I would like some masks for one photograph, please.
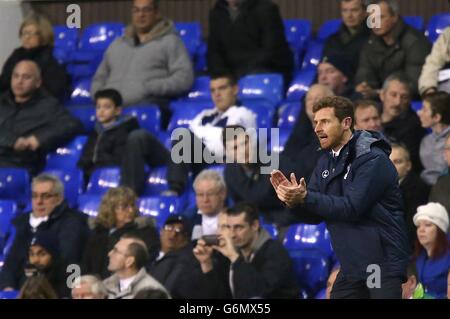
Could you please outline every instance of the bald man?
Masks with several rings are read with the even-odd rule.
[[[40,67],[32,60],[23,60],[14,67],[11,79],[11,91],[0,96],[0,167],[17,167],[24,168],[34,175],[44,168],[46,153],[66,143],[82,131],[82,124],[60,105],[56,99],[41,89],[42,81]]]

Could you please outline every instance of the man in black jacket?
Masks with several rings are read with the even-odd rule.
[[[200,270],[192,275],[196,282],[201,298],[236,298],[240,299],[257,298],[299,298],[299,292],[294,275],[292,263],[287,252],[280,242],[272,239],[266,231],[260,227],[258,215],[254,206],[245,203],[241,203],[221,214],[219,221],[219,245],[209,245],[202,239],[198,240],[194,254],[200,265]],[[213,255],[213,251],[219,253]]]
[[[33,175],[39,172],[45,165],[45,157],[48,152],[67,142],[82,131],[82,124],[60,105],[57,100],[41,90],[41,77],[39,68],[35,62],[28,60],[23,60],[16,65],[13,71],[11,81],[11,91],[0,96],[0,167],[19,167],[27,169]]]
[[[238,78],[251,73],[272,72],[284,73],[285,83],[288,83],[293,67],[293,56],[285,37],[283,22],[279,12],[278,6],[269,0],[218,0],[209,15],[209,32],[207,60],[208,64],[208,69],[211,74],[217,74],[232,73]]]
[[[57,245],[65,270],[67,265],[72,264],[78,264],[80,261],[88,231],[85,215],[77,211],[71,209],[64,200],[64,187],[61,181],[52,175],[42,174],[33,179],[32,186],[32,212],[21,214],[12,221],[16,231],[14,241],[9,254],[7,255],[4,266],[0,274],[0,289],[18,289],[20,279],[27,260],[29,248],[33,238],[42,232],[52,232],[57,238]]]
[[[373,0],[370,4],[377,4],[380,10],[380,26],[372,28],[373,33],[369,38],[367,43],[363,46],[356,74],[355,83],[357,84],[356,91],[364,95],[365,98],[370,98],[376,96],[376,92],[381,86],[385,79],[392,74],[399,73],[406,77],[412,88],[413,97],[417,95],[418,87],[418,80],[423,65],[427,56],[431,49],[431,45],[423,33],[406,24],[399,15],[399,8],[397,0]]]

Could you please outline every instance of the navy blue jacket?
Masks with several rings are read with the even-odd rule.
[[[8,255],[6,258],[4,266],[0,274],[0,290],[6,287],[21,288],[18,287],[23,270],[28,259],[28,252],[31,241],[35,234],[42,231],[52,232],[58,237],[58,247],[64,266],[71,264],[79,264],[89,230],[86,221],[86,215],[72,209],[64,201],[52,211],[47,221],[40,224],[37,228],[36,233],[32,232],[31,226],[29,224],[29,219],[30,213],[21,214],[12,221],[16,231],[14,242]]]
[[[383,139],[381,134],[373,132],[357,131],[352,138],[342,149],[338,158],[334,159],[329,151],[321,157],[307,186],[308,192],[304,204],[293,210],[300,214],[312,214],[326,221],[327,227],[330,233],[333,248],[341,265],[342,274],[347,278],[356,280],[365,279],[371,274],[366,271],[369,264],[378,264],[381,269],[381,277],[388,277],[399,276],[405,278],[408,261],[409,249],[407,234],[403,213],[403,203],[396,170],[388,157],[391,149],[387,141]]]

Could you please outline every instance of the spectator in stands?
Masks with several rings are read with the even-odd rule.
[[[429,42],[422,32],[406,24],[399,15],[399,8],[397,0],[373,0],[370,4],[378,4],[380,12],[379,27],[372,27],[373,34],[369,37],[368,41],[363,47],[361,53],[355,80],[356,85],[356,91],[361,93],[366,98],[378,96],[376,92],[380,89],[387,77],[397,72],[405,77],[412,89],[411,92],[413,96],[417,96],[417,82],[426,57],[430,51],[431,46]]]
[[[414,223],[417,227],[417,235],[418,239],[415,252],[416,264],[419,282],[424,286],[425,292],[438,299],[443,299],[450,298],[450,242],[447,233],[449,226],[449,220],[448,213],[442,205],[438,203],[428,203],[427,205],[419,206],[414,217]]]
[[[397,171],[399,183],[404,205],[404,215],[410,242],[412,246],[417,238],[416,232],[416,228],[413,222],[413,217],[416,213],[418,206],[426,204],[428,201],[428,197],[430,192],[430,188],[412,169],[412,164],[410,158],[410,154],[407,148],[404,144],[398,144],[394,143],[391,144],[392,150],[390,156],[389,156]]]
[[[441,204],[446,208],[447,212],[450,212],[450,168],[450,134],[446,139],[443,150],[444,156],[447,166],[447,173],[439,177],[435,185],[432,187],[429,199],[430,202],[437,202]]]
[[[109,166],[120,166],[121,164],[127,141],[130,132],[139,128],[138,122],[136,118],[130,115],[122,115],[122,99],[120,93],[113,89],[98,90],[95,95],[96,109],[96,124],[95,129],[89,136],[87,142],[84,146],[79,160],[77,165],[84,171],[84,180],[87,182],[93,171],[98,168]]]
[[[24,284],[20,290],[19,295],[17,299],[57,299],[59,298],[46,277],[41,275],[32,276],[27,279]]]
[[[207,61],[208,71],[213,74],[233,73],[237,78],[254,73],[282,73],[286,84],[290,82],[291,74],[293,67],[293,56],[285,37],[283,21],[277,5],[270,0],[217,0],[209,15],[209,31]]]
[[[332,90],[335,95],[343,96],[353,100],[362,99],[362,94],[355,92],[354,87],[352,84],[352,77],[354,73],[352,69],[352,61],[340,55],[327,55],[329,56],[324,56],[318,66],[318,83],[328,86]]]
[[[74,285],[72,289],[72,299],[106,299],[107,295],[106,288],[101,280],[95,276],[91,275],[85,275],[79,277],[75,280]]]
[[[52,26],[46,18],[40,15],[32,14],[25,18],[20,27],[19,34],[22,46],[14,50],[5,63],[0,76],[0,93],[6,92],[12,88],[11,81],[13,71],[17,63],[23,60],[33,60],[38,66],[42,73],[42,87],[48,91],[48,93],[61,101],[67,95],[70,88],[70,79],[63,66],[59,64],[53,56],[54,35]]]
[[[197,245],[194,250],[194,254],[200,265],[201,272],[192,275],[204,298],[239,298],[243,299],[254,298],[298,298],[299,292],[294,275],[292,262],[287,252],[280,242],[272,239],[265,229],[260,227],[259,218],[255,207],[245,203],[241,203],[225,211],[227,224],[219,225],[219,245],[208,246],[203,239],[198,240]],[[213,255],[213,251],[219,252]]]
[[[203,235],[211,235],[217,233],[218,215],[224,207],[226,199],[227,193],[225,182],[222,174],[215,170],[209,169],[205,169],[197,175],[193,183],[195,195],[196,206],[186,211],[185,215],[191,219],[193,223],[193,235],[192,240],[196,240]]]
[[[158,257],[151,263],[147,269],[149,274],[162,284],[170,293],[173,298],[188,298],[181,289],[180,280],[186,266],[189,262],[192,255],[192,245],[190,244],[191,232],[191,226],[186,217],[179,215],[170,215],[166,220],[163,227],[160,232],[160,236],[161,248]]]
[[[125,35],[117,39],[109,46],[99,67],[93,78],[91,92],[93,97],[98,90],[109,88],[117,89],[123,97],[124,106],[139,104],[157,103],[161,111],[163,127],[167,125],[170,115],[168,104],[170,99],[180,95],[189,90],[193,82],[193,70],[189,55],[182,41],[176,32],[173,22],[163,17],[159,9],[160,0],[134,0],[132,7],[132,22],[125,31]]]
[[[62,262],[59,255],[58,240],[54,234],[50,232],[40,232],[32,240],[28,254],[28,262],[25,268],[25,276],[30,277],[34,275],[41,275],[46,277],[59,298],[68,298],[70,295],[70,291],[67,285],[67,276],[68,274],[63,266]]]
[[[407,273],[407,281],[402,284],[402,299],[413,299],[414,295],[414,291],[416,290],[418,282],[417,281],[418,276],[415,264],[411,264],[408,266]]]
[[[424,99],[422,107],[418,112],[419,117],[423,128],[431,129],[431,133],[423,137],[420,146],[420,158],[424,169],[421,173],[421,177],[428,185],[434,185],[437,181],[438,177],[444,173],[448,166],[443,155],[443,151],[446,138],[450,135],[450,94],[443,92],[429,93]]]
[[[326,299],[331,299],[331,292],[337,276],[339,272],[340,268],[339,267],[334,269],[333,269],[330,274],[327,281],[326,294]]]
[[[149,250],[147,253],[151,258],[155,258],[159,247],[159,242],[158,233],[154,225],[154,221],[151,217],[139,216],[139,212],[136,206],[137,197],[133,191],[126,187],[119,187],[109,189],[102,199],[99,209],[99,214],[92,222],[93,229],[83,256],[81,266],[83,274],[93,274],[98,276],[103,279],[111,275],[108,269],[108,253],[125,233],[137,237],[144,241]]]
[[[211,154],[211,160],[219,163],[223,163],[224,150],[222,142],[222,129],[228,125],[241,125],[246,128],[256,128],[256,117],[254,113],[245,107],[239,105],[237,98],[239,90],[236,80],[232,75],[220,75],[212,77],[210,87],[214,108],[205,110],[199,113],[193,120],[189,127],[189,132],[190,144],[185,141],[185,135],[182,136],[181,140],[176,140],[173,147],[178,149],[187,145],[191,146],[187,152],[191,155],[188,162],[184,160],[180,163],[175,162],[173,158],[169,165],[168,176],[168,181],[171,191],[177,194],[182,193],[186,186],[189,170],[193,170],[195,176],[206,166],[207,160],[202,156],[201,163],[194,163],[195,153],[194,145],[202,145],[202,154]],[[172,153],[176,152],[174,148]]]
[[[33,179],[32,184],[32,211],[18,215],[12,222],[15,228],[16,232],[12,247],[6,259],[2,270],[0,274],[0,289],[17,289],[21,275],[25,266],[32,238],[37,236],[42,232],[50,232],[57,236],[57,245],[64,266],[71,264],[79,264],[88,232],[85,216],[81,213],[70,208],[64,199],[64,186],[60,180],[52,175],[42,174]]]
[[[23,60],[14,67],[11,79],[11,92],[7,92],[0,97],[0,167],[19,167],[28,169],[33,174],[37,174],[44,166],[47,152],[68,141],[82,131],[82,124],[65,109],[61,107],[56,99],[48,95],[41,89],[41,72],[38,65],[30,60]]]
[[[370,100],[359,100],[354,102],[355,108],[355,130],[368,130],[381,132],[382,130],[381,119],[378,104],[377,102]]]
[[[338,32],[332,35],[326,40],[323,51],[324,56],[340,55],[353,66],[350,78],[353,78],[356,72],[357,65],[362,47],[367,41],[370,34],[370,30],[367,26],[366,20],[367,14],[366,9],[365,0],[340,0],[340,6],[342,21],[343,22]]]
[[[441,71],[450,69],[450,27],[446,27],[442,32],[436,41],[433,45],[431,53],[427,57],[423,66],[421,74],[418,81],[419,89],[419,93],[423,96],[429,93],[435,92],[439,90],[450,93],[450,79],[447,75],[441,81],[439,75]]]
[[[411,97],[410,88],[406,79],[400,76],[393,75],[386,79],[380,92],[380,98],[383,104],[383,108],[381,116],[381,120],[383,128],[383,133],[393,142],[405,144],[409,150],[414,171],[420,174],[421,166],[419,154],[420,142],[426,132],[425,129],[421,128],[420,121],[415,111],[411,108],[410,103]]]
[[[108,270],[114,274],[103,281],[107,289],[108,295],[108,299],[133,299],[139,291],[150,288],[160,290],[168,294],[167,290],[156,280],[145,271],[145,266],[149,259],[148,250],[144,242],[139,238],[125,235],[117,242],[109,253],[109,261]]]

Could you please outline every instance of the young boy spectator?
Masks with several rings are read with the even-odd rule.
[[[114,89],[104,89],[96,92],[95,96],[96,108],[96,124],[94,132],[90,135],[83,149],[78,165],[84,171],[85,181],[88,181],[91,174],[96,168],[108,166],[121,166],[122,158],[129,133],[134,130],[140,128],[137,119],[131,116],[122,115],[122,98],[119,92]]]

